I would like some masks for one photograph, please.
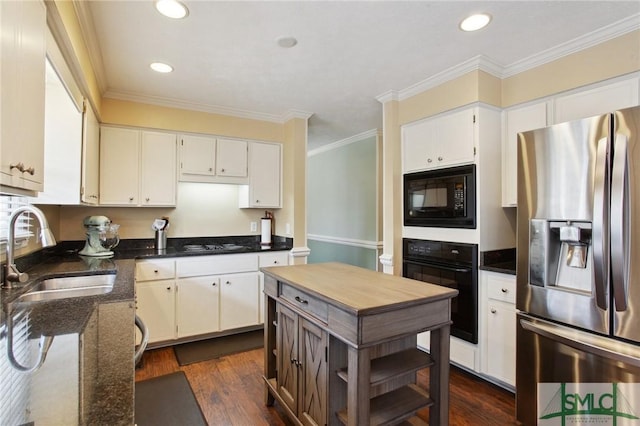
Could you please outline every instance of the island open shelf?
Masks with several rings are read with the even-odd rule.
[[[269,405],[277,401],[296,424],[363,425],[421,424],[415,412],[429,406],[429,421],[431,425],[447,424],[449,403],[449,350],[450,304],[457,291],[447,288],[338,263],[326,263],[262,268],[265,275],[265,403]],[[431,331],[431,355],[416,349],[416,334],[424,331]],[[416,371],[430,367],[429,389],[423,389],[416,385]]]

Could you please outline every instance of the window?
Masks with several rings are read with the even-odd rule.
[[[0,198],[0,245],[6,245],[8,238],[9,219],[12,212],[17,208],[29,204],[29,201],[27,197],[8,196],[2,195]],[[31,221],[32,219],[30,213],[23,213],[18,218],[16,223],[15,234],[16,247],[22,247],[28,243],[28,238],[33,236]]]

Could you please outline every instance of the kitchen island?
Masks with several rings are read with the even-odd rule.
[[[410,418],[421,408],[430,407],[430,425],[448,424],[449,339],[451,299],[458,294],[456,290],[398,277],[339,263],[268,267],[260,269],[265,275],[265,402],[270,406],[276,399],[297,424],[394,424]],[[424,331],[431,331],[431,355],[416,349],[416,334]],[[430,367],[429,390],[416,387],[416,370]]]

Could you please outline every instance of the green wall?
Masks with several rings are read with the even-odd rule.
[[[376,270],[378,259],[376,244],[379,238],[377,220],[378,204],[377,136],[373,135],[343,145],[310,155],[307,164],[307,207],[308,245],[311,251],[307,261],[311,263],[330,261],[339,261]],[[331,242],[323,241],[322,237],[331,238]]]

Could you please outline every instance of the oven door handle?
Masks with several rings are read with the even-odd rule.
[[[461,267],[449,266],[440,264],[424,262],[405,260],[405,263],[409,263],[415,265],[426,267],[430,267],[436,269],[441,269],[454,272],[465,273],[472,273],[472,268]]]

